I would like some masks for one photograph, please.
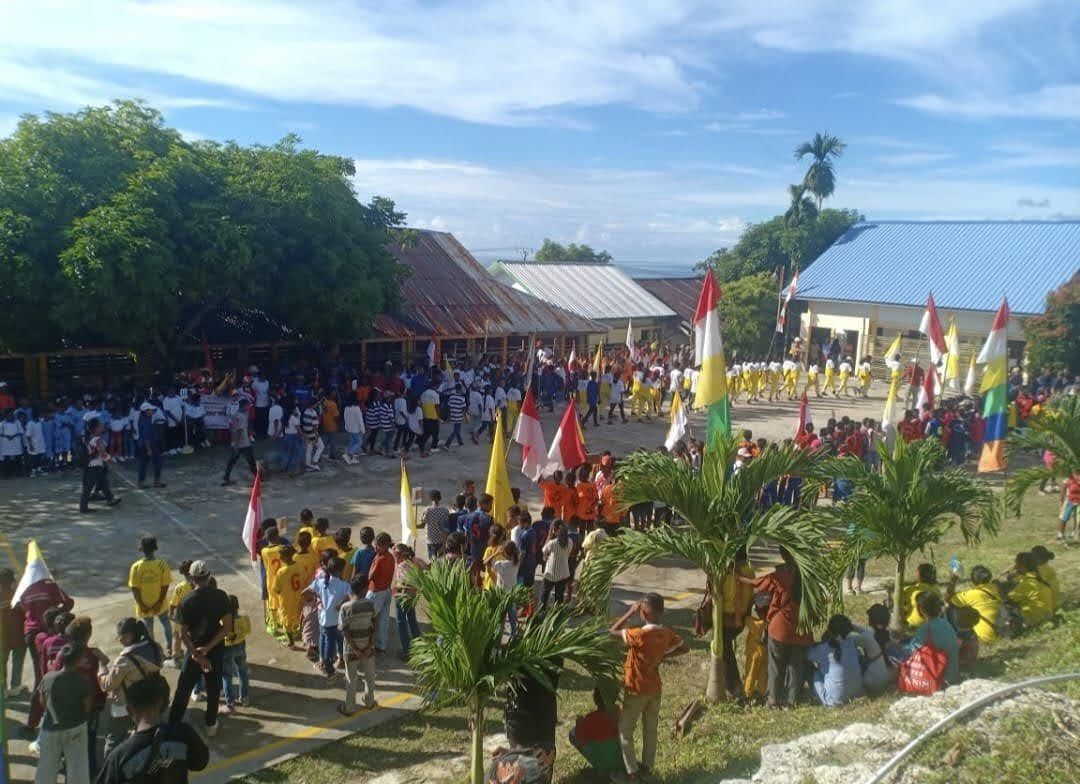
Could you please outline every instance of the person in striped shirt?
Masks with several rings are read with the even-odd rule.
[[[452,432],[445,443],[445,447],[450,447],[456,439],[459,446],[464,446],[461,431],[462,425],[467,415],[467,403],[464,393],[464,389],[462,383],[457,383],[448,398],[447,405],[450,422],[453,428]]]
[[[379,434],[381,441],[381,447],[380,452],[387,457],[393,457],[392,448],[395,425],[395,416],[392,401],[393,392],[386,390],[382,394],[382,398],[377,405]]]

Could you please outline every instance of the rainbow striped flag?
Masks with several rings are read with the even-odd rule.
[[[695,399],[695,406],[706,407],[708,411],[707,444],[712,444],[717,435],[731,436],[731,424],[726,367],[723,350],[719,310],[720,290],[710,269],[706,273],[694,316],[693,325],[695,336],[695,361],[701,367]]]
[[[1006,468],[1004,448],[1007,431],[1007,384],[1008,378],[1007,355],[1007,330],[1010,313],[1007,302],[1004,297],[994,320],[988,337],[977,359],[978,364],[986,365],[980,389],[984,397],[983,412],[985,427],[983,450],[979,460],[978,472],[1002,471]]]

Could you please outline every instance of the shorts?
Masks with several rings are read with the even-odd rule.
[[[1070,501],[1066,500],[1063,504],[1060,519],[1062,523],[1066,523],[1075,515],[1078,505]]]

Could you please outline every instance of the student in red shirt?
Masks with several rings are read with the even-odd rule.
[[[368,573],[368,588],[366,599],[374,605],[377,629],[376,642],[376,651],[382,653],[386,651],[388,644],[391,590],[396,564],[390,549],[393,543],[390,535],[381,531],[375,539],[375,555]]]

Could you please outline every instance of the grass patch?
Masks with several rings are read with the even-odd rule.
[[[881,720],[895,696],[858,700],[838,710],[807,706],[780,712],[724,704],[710,707],[686,738],[677,742],[672,736],[675,719],[689,701],[704,694],[709,650],[705,640],[691,640],[691,653],[665,666],[657,776],[661,781],[679,784],[751,775],[759,767],[761,745],[784,742],[816,731]],[[321,782],[353,776],[365,779],[398,768],[439,761],[467,752],[468,736],[464,711],[417,712],[249,776],[246,780],[256,782]],[[934,742],[918,759],[932,769],[954,745],[961,745],[957,766],[935,771],[934,781],[964,782],[1013,780],[1039,784],[1043,782],[1077,780],[1076,771],[1061,777],[1068,768],[1048,769],[1039,754],[1052,754],[1059,765],[1076,764],[1075,748],[1071,761],[1060,761],[1060,755],[1071,750],[1054,744],[1061,731],[1046,725],[1050,715],[1018,718],[1001,740],[986,748],[962,727]],[[983,647],[980,660],[964,674],[969,677],[987,677],[1009,681],[1075,669],[1075,652],[1080,649],[1080,545],[1068,549],[1051,544],[1067,610],[1060,626],[1035,629],[1022,638]],[[1021,519],[1004,519],[999,537],[967,549],[958,536],[948,538],[924,558],[935,561],[943,574],[952,555],[958,556],[967,569],[982,563],[997,575],[1011,565],[1016,553],[1052,539],[1057,505],[1053,498],[1031,494]],[[569,672],[561,682],[557,781],[575,784],[597,781],[565,738],[576,716],[591,709],[591,681]],[[846,612],[858,623],[865,622],[865,608],[883,597],[879,594],[845,597]],[[667,622],[690,640],[693,620],[691,610],[671,610]],[[488,712],[487,733],[502,731],[500,710]],[[893,573],[888,562],[870,563],[869,574],[887,576]],[[1080,700],[1080,685],[1070,684],[1061,690]]]

